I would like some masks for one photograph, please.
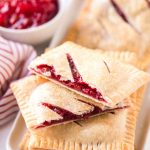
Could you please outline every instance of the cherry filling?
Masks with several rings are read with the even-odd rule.
[[[1,0],[0,3],[0,26],[16,29],[24,29],[26,28],[38,26],[47,22],[50,20],[57,14],[58,10],[58,1],[56,0]]]
[[[113,108],[115,109],[109,109],[103,110],[98,107],[92,105],[88,103],[86,103],[94,107],[94,109],[90,112],[84,113],[81,115],[77,115],[69,111],[54,105],[47,103],[43,103],[42,101],[41,105],[46,107],[55,112],[64,118],[62,119],[56,120],[52,120],[48,121],[46,120],[42,123],[34,127],[34,128],[38,129],[36,128],[40,128],[56,124],[72,120],[86,119],[90,117],[90,116],[94,116],[98,114],[108,113],[108,112],[112,113],[115,110],[122,109],[128,107],[128,106]],[[80,101],[84,102],[81,100],[80,100]]]
[[[70,88],[83,93],[87,95],[100,101],[107,102],[103,97],[101,93],[97,89],[92,87],[87,83],[83,81],[82,77],[78,71],[72,58],[71,55],[67,54],[67,58],[72,74],[74,81],[69,80],[65,80],[61,79],[62,76],[61,75],[57,75],[55,70],[54,66],[50,66],[45,64],[38,65],[35,70],[33,67],[32,70],[34,70],[34,71],[47,77],[48,78],[50,78],[57,81],[62,84]]]
[[[67,59],[69,63],[69,64],[72,74],[73,77],[75,82],[82,82],[83,81],[82,77],[79,72],[70,54],[67,53],[67,55],[66,53]]]

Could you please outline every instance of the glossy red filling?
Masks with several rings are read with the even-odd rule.
[[[58,1],[56,0],[2,0],[4,1],[0,1],[0,26],[16,29],[24,29],[26,28],[38,26],[45,23],[51,19],[57,14],[58,10]]]
[[[66,86],[70,88],[83,93],[91,97],[100,101],[107,102],[103,97],[100,91],[99,91],[95,88],[92,87],[87,83],[83,81],[82,77],[78,71],[72,58],[69,54],[67,54],[67,58],[72,74],[74,81],[69,80],[65,80],[61,79],[62,76],[61,75],[57,75],[55,70],[54,66],[50,66],[45,64],[38,65],[35,70],[34,68],[31,69],[38,73],[44,75],[45,77],[53,79]]]
[[[70,54],[66,53],[68,54],[66,54],[69,65],[72,73],[73,78],[75,82],[83,82],[82,76],[80,74],[72,58]]]
[[[88,103],[90,105],[94,107],[94,109],[90,112],[85,113],[81,115],[77,115],[69,111],[64,109],[57,106],[52,105],[48,103],[41,103],[41,105],[46,107],[50,109],[51,110],[52,110],[58,114],[63,117],[63,119],[57,120],[52,120],[48,121],[46,120],[42,123],[36,126],[35,127],[35,128],[39,128],[49,126],[60,123],[72,120],[86,119],[92,116],[94,116],[98,114],[102,114],[110,112],[113,112],[115,110],[122,109],[128,107],[128,106],[113,108],[115,109],[107,109],[103,111],[103,110],[98,107],[92,105]],[[80,101],[82,101],[81,99]]]

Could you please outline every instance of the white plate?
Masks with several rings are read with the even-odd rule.
[[[137,124],[138,124],[136,131],[136,136],[135,143],[137,150],[150,150],[150,143],[147,141],[150,141],[150,101],[150,86],[149,86],[146,92],[145,97],[143,102],[142,107],[138,120]],[[55,34],[50,45],[50,47],[54,47],[58,45],[63,38],[68,28],[72,22],[79,11],[76,11],[80,9],[82,5],[82,1],[80,0],[72,0],[68,6],[64,15],[62,18],[62,23],[61,25]],[[27,130],[23,119],[20,113],[19,113],[13,126],[8,138],[7,143],[7,150],[19,150],[19,144],[26,130]],[[70,13],[71,11],[71,15]],[[68,15],[69,13],[69,17]]]
[[[23,136],[25,133],[27,129],[25,125],[25,123],[20,113],[21,112],[19,112],[17,117],[14,123],[11,131],[8,137],[7,146],[7,150],[19,150],[19,142],[20,144],[22,137],[23,139]]]

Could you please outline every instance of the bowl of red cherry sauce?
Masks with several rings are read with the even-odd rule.
[[[64,9],[64,1],[66,0],[3,0],[1,1],[0,2],[0,35],[8,39],[24,43],[36,45],[48,40],[51,38],[61,23],[61,19]]]

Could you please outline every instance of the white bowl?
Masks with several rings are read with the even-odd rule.
[[[37,45],[35,44],[39,44],[45,41],[46,41],[52,37],[60,23],[61,19],[62,16],[64,11],[65,3],[66,0],[58,0],[59,4],[59,10],[55,17],[49,21],[48,22],[36,27],[25,29],[19,30],[15,29],[3,28],[5,27],[0,27],[0,35],[1,35],[6,38],[12,40],[19,42],[30,44]]]

